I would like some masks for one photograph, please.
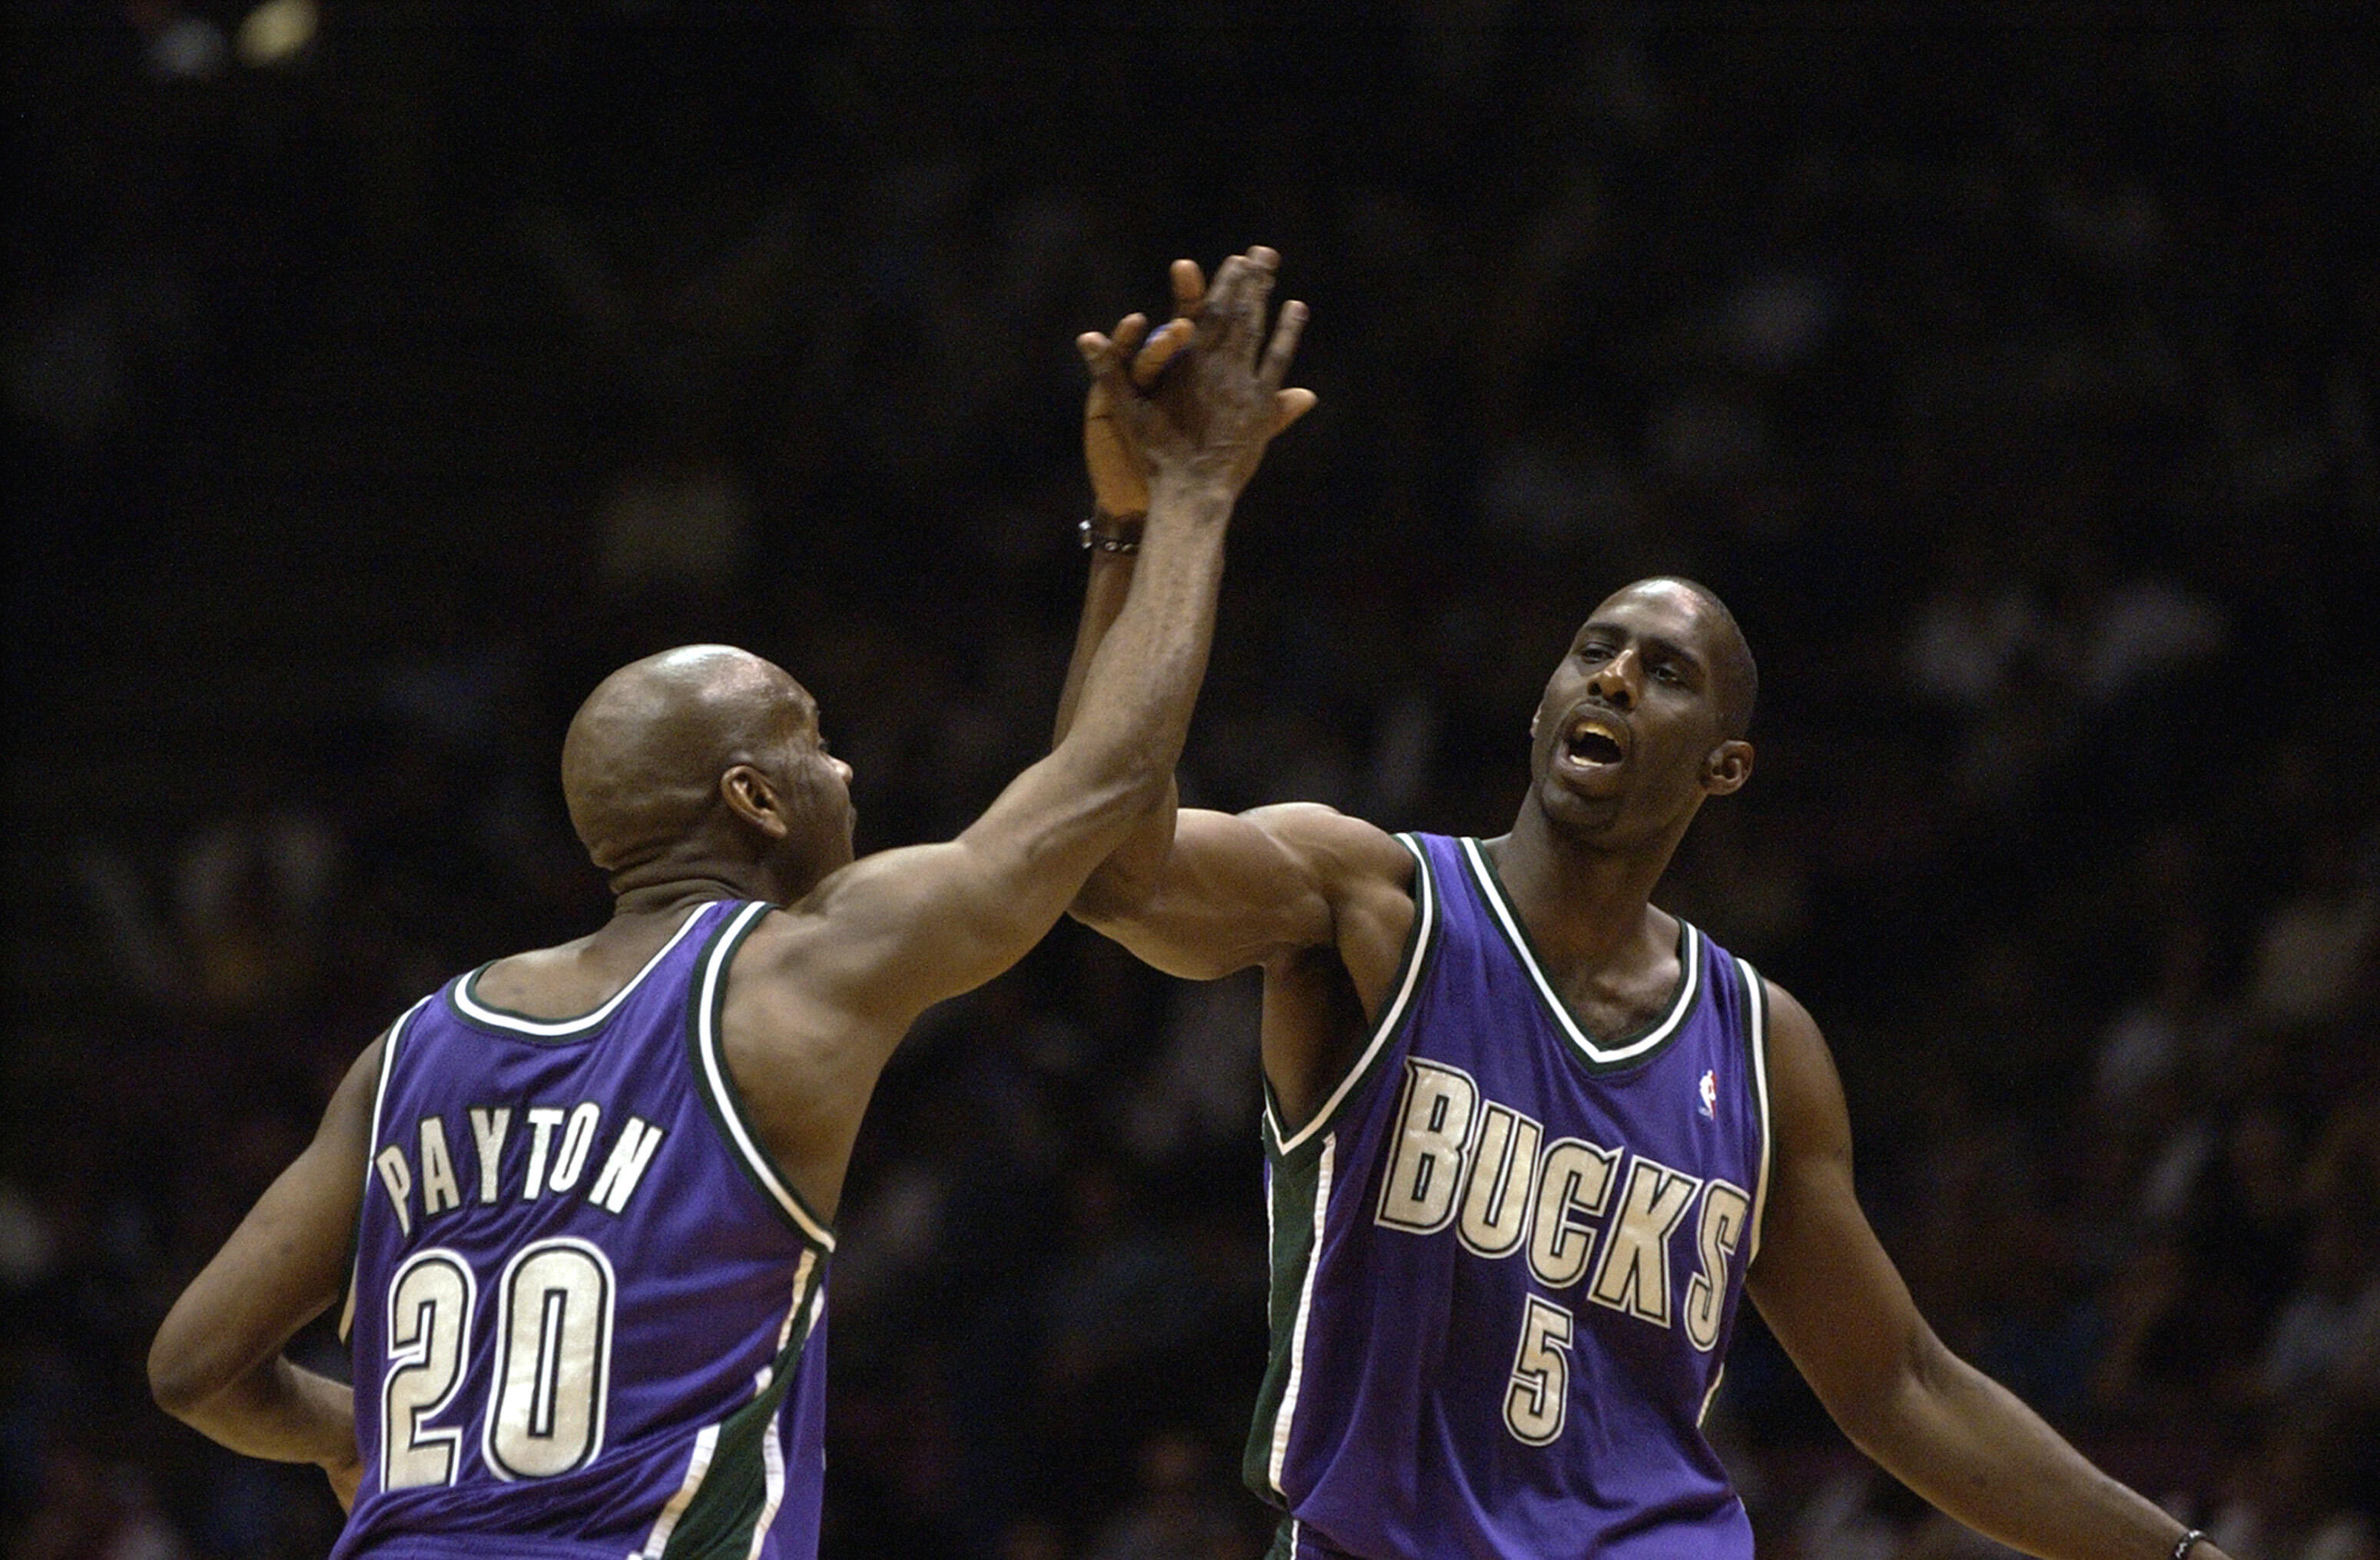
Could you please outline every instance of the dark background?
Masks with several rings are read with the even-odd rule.
[[[1296,372],[1322,405],[1276,448],[1240,509],[1219,647],[1183,775],[1194,803],[1326,800],[1392,827],[1500,833],[1517,804],[1536,691],[1589,607],[1641,572],[1690,572],[1731,601],[1764,663],[1755,785],[1706,812],[1660,899],[1761,964],[1819,1015],[1845,1071],[1870,1211],[1936,1327],[2125,1478],[2257,1560],[2370,1560],[2380,1483],[2380,807],[2375,805],[2379,74],[2362,7],[1998,12],[1835,6],[1542,7],[1454,0],[1301,13],[1257,6],[612,4],[458,7],[323,0],[305,47],[267,59],[246,4],[18,2],[9,15],[8,1010],[0,1189],[0,1554],[120,1559],[320,1555],[337,1520],[318,1475],[221,1454],[149,1405],[140,1361],[164,1308],[301,1143],[352,1055],[420,991],[470,962],[589,930],[605,902],[561,815],[554,759],[568,714],[602,671],[674,642],[731,639],[793,670],[856,770],[862,850],[952,834],[1045,744],[1081,582],[1077,332],[1164,302],[1163,264],[1268,242],[1315,315]],[[1172,984],[1068,924],[1013,973],[928,1017],[886,1077],[852,1174],[835,1277],[828,1554],[1048,1560],[1251,1556],[1268,1524],[1232,1476],[1263,1352],[1252,987]],[[1771,1556],[1985,1554],[1852,1454],[1751,1319],[1713,1421]]]

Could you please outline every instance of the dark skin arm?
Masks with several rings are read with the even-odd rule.
[[[1093,870],[1163,794],[1184,736],[1212,632],[1226,519],[1279,423],[1272,410],[1305,318],[1302,305],[1285,305],[1268,342],[1264,327],[1275,261],[1268,250],[1227,261],[1195,322],[1196,354],[1155,395],[1110,382],[1148,462],[1148,516],[1136,572],[1110,631],[1086,671],[1069,738],[1016,780],[956,840],[871,855],[832,876],[786,913],[770,918],[736,959],[727,995],[727,1056],[769,1145],[813,1208],[831,1212],[874,1078],[918,1013],[1004,971],[1045,935]],[[1108,339],[1093,335],[1082,343],[1096,369]]]
[[[1134,591],[1087,683],[1077,738],[1018,779],[958,840],[870,857],[832,875],[790,912],[769,916],[733,967],[726,1021],[729,1060],[767,1141],[812,1206],[832,1215],[850,1146],[877,1071],[916,1013],[1005,969],[1053,924],[1086,876],[1154,799],[1169,775],[1205,663],[1227,515],[1273,429],[1272,397],[1293,352],[1304,311],[1293,306],[1258,358],[1270,270],[1242,263],[1218,281],[1210,350],[1165,405],[1137,407],[1139,438],[1153,451],[1147,587]],[[176,1303],[152,1347],[152,1387],[161,1406],[225,1445],[259,1457],[322,1463],[345,1504],[360,1479],[350,1389],[292,1365],[282,1353],[289,1338],[340,1298],[363,1191],[381,1044],[360,1057],[334,1096],[317,1135]],[[765,834],[794,827],[783,809],[796,805],[738,765],[721,780],[725,802]]]
[[[1394,974],[1412,920],[1412,857],[1383,830],[1324,806],[1289,804],[1239,815],[1181,809],[1170,777],[1163,796],[1090,877],[1069,912],[1161,970],[1191,979],[1213,979],[1256,965],[1265,970],[1264,1058],[1267,1073],[1293,1125],[1317,1108],[1360,1042]],[[1205,282],[1194,262],[1177,260],[1171,270],[1177,318],[1143,342],[1141,326],[1129,320],[1090,357],[1095,378],[1085,406],[1085,453],[1101,526],[1127,536],[1144,493],[1142,452],[1112,412],[1126,381],[1145,389],[1186,342],[1183,328],[1204,300]],[[1062,743],[1072,726],[1083,681],[1135,576],[1134,555],[1094,550],[1077,641],[1052,740]],[[1315,405],[1311,393],[1292,389],[1276,393],[1276,428],[1285,428]]]
[[[2017,1398],[1949,1352],[1925,1324],[1852,1194],[1849,1122],[1837,1076],[1815,1022],[1789,995],[1777,992],[1770,1046],[1779,1148],[1761,1255],[1749,1278],[1755,1302],[1846,1433],[1871,1456],[1947,1512],[2010,1545],[2059,1560],[2152,1560],[2169,1554],[2181,1530],[2160,1509],[2095,1469]],[[1187,978],[1208,980],[1257,963],[1266,970],[1263,1046],[1266,1070],[1293,1129],[1319,1107],[1382,1001],[1413,914],[1410,858],[1385,833],[1321,807],[1269,807],[1237,816],[1173,807],[1172,793],[1087,884],[1071,913],[1156,967]],[[1131,498],[1094,400],[1087,410],[1086,450],[1103,511],[1121,513]],[[1075,661],[1095,650],[1131,561],[1096,559]],[[2195,1554],[2219,1560],[2219,1550],[2202,1542]]]
[[[363,1190],[373,1094],[384,1037],[366,1048],[335,1091],[311,1143],[271,1186],[225,1245],[178,1299],[154,1338],[148,1366],[152,1393],[163,1409],[225,1446],[262,1459],[321,1464],[343,1506],[351,1504],[362,1472],[356,1445],[352,1394],[347,1386],[296,1366],[282,1353],[291,1336],[337,1301],[346,1282],[352,1239]]]
[[[1800,1003],[1772,985],[1768,1041],[1776,1154],[1760,1250],[1748,1276],[1748,1290],[1770,1327],[1841,1429],[1867,1455],[1941,1510],[2005,1544],[2047,1560],[2163,1560],[2182,1531],[2172,1517],[2096,1469],[2013,1395],[1952,1354],[1926,1324],[1858,1204],[1852,1184],[1851,1131],[1840,1081],[1819,1028]],[[2224,1560],[2220,1551],[2202,1540],[2192,1560]]]
[[[1168,268],[1175,317],[1151,333],[1141,316],[1128,316],[1110,337],[1088,335],[1082,342],[1093,378],[1085,404],[1083,444],[1101,534],[1137,538],[1148,503],[1148,460],[1129,413],[1132,403],[1155,390],[1170,363],[1193,341],[1206,301],[1206,279],[1196,262],[1183,258]],[[1056,715],[1053,747],[1063,741],[1074,721],[1087,671],[1123,603],[1135,573],[1135,556],[1131,553],[1095,549],[1075,645]],[[1100,866],[1087,893],[1093,898],[1129,899],[1137,882],[1156,869],[1171,838],[1178,793],[1169,772],[1163,796]],[[1314,407],[1318,398],[1306,388],[1274,390],[1272,434],[1288,428]]]

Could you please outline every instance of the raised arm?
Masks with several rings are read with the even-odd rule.
[[[807,1000],[824,1001],[890,1045],[922,1009],[1002,972],[1045,934],[1093,869],[1163,792],[1184,740],[1211,635],[1227,520],[1277,426],[1272,409],[1305,315],[1302,304],[1288,303],[1268,342],[1265,320],[1276,262],[1268,250],[1227,260],[1199,314],[1191,353],[1152,394],[1131,388],[1121,408],[1148,462],[1149,514],[1129,593],[1082,680],[1075,717],[1065,742],[1013,782],[977,822],[951,843],[889,852],[857,862],[823,882],[774,935]],[[738,967],[769,949],[759,939]]]
[[[270,1187],[229,1240],[178,1299],[153,1340],[148,1366],[152,1394],[165,1410],[234,1451],[270,1460],[318,1463],[324,1468],[343,1506],[352,1500],[359,1476],[351,1391],[347,1386],[292,1364],[282,1351],[291,1336],[338,1300],[346,1281],[365,1176],[372,1096],[383,1040],[366,1048],[334,1094],[312,1142]]]
[[[1315,806],[1268,808],[1241,817],[1204,810],[1177,815],[1178,795],[1170,774],[1162,795],[1094,873],[1070,909],[1075,917],[1118,939],[1157,968],[1189,978],[1213,978],[1326,943],[1330,937],[1334,840],[1352,833],[1370,835],[1375,857],[1400,870],[1402,852],[1378,831]],[[1141,316],[1128,316],[1110,337],[1087,336],[1083,343],[1094,377],[1086,398],[1083,440],[1095,508],[1088,540],[1089,574],[1074,653],[1056,719],[1052,747],[1063,743],[1074,723],[1082,687],[1134,581],[1148,499],[1146,459],[1123,412],[1124,398],[1151,389],[1184,345],[1205,300],[1205,279],[1195,262],[1180,259],[1169,269],[1176,316],[1152,334]],[[1275,393],[1274,430],[1288,427],[1316,404],[1310,391],[1285,388]]]
[[[1148,505],[1148,459],[1135,434],[1130,402],[1152,391],[1180,350],[1190,344],[1206,302],[1206,281],[1195,260],[1174,260],[1168,272],[1176,313],[1152,334],[1143,316],[1128,315],[1109,337],[1087,333],[1080,343],[1093,377],[1085,402],[1083,441],[1096,512],[1088,526],[1089,576],[1075,647],[1054,722],[1053,749],[1072,727],[1087,671],[1128,594]],[[1073,907],[1082,916],[1089,903],[1124,901],[1134,897],[1163,859],[1172,834],[1178,793],[1170,772],[1163,794],[1097,870],[1086,901]],[[1274,390],[1272,433],[1277,434],[1311,410],[1317,399],[1310,390],[1293,387]]]
[[[1950,1352],[1926,1324],[1857,1203],[1852,1185],[1851,1131],[1839,1078],[1817,1024],[1797,1001],[1771,985],[1770,1062],[1776,1141],[1773,1179],[1759,1252],[1748,1276],[1749,1291],[1770,1327],[1841,1429],[1866,1455],[1943,1511],[2003,1543],[2047,1560],[2168,1560],[2183,1532],[2180,1524],[2152,1503],[2101,1472],[2014,1396]],[[2190,1560],[2224,1560],[2213,1543],[2201,1540]]]

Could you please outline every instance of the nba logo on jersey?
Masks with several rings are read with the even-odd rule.
[[[1718,1090],[1714,1070],[1706,1070],[1702,1074],[1698,1083],[1701,1114],[1706,1119],[1715,1119]]]

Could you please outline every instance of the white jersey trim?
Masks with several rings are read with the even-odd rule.
[[[1739,958],[1736,961],[1744,982],[1752,1071],[1757,1109],[1760,1141],[1746,1261],[1747,1270],[1760,1250],[1773,1157],[1773,1137],[1767,1054],[1767,1001],[1766,982],[1750,963]]]
[[[1410,834],[1394,836],[1415,858],[1415,925],[1409,953],[1396,993],[1385,1008],[1364,1051],[1313,1117],[1295,1134],[1285,1134],[1269,1091],[1264,1102],[1264,1120],[1281,1155],[1291,1154],[1326,1127],[1356,1084],[1367,1074],[1386,1041],[1404,1013],[1426,965],[1437,917],[1437,892],[1426,853]]]
[[[718,995],[725,977],[727,964],[746,931],[772,907],[763,901],[753,901],[738,912],[722,930],[713,951],[703,962],[695,996],[696,1041],[705,1083],[731,1142],[760,1184],[804,1233],[829,1253],[834,1249],[834,1235],[815,1218],[801,1199],[783,1181],[769,1155],[754,1142],[738,1108],[723,1059],[715,1019]]]
[[[702,1485],[715,1453],[721,1425],[715,1422],[702,1427],[695,1437],[685,1479],[676,1493],[662,1508],[644,1545],[626,1560],[660,1560],[680,1518]]]
[[[1722,1360],[1714,1371],[1711,1382],[1702,1400],[1695,1422],[1698,1429],[1703,1426],[1715,1400],[1725,1374],[1725,1365]]]
[[[573,1018],[548,1021],[534,1019],[489,1007],[473,996],[472,987],[485,965],[453,984],[453,998],[455,1008],[475,1023],[542,1038],[564,1038],[592,1031],[608,1020],[691,929],[706,906],[697,905],[671,936],[629,981],[596,1010]]]
[[[757,1560],[769,1537],[769,1530],[783,1495],[784,1466],[777,1414],[772,1411],[764,1426],[761,1445],[765,1497],[750,1532],[747,1560]],[[760,1366],[755,1376],[755,1400],[764,1397],[775,1381],[773,1364]],[[789,1335],[793,1319],[800,1312],[798,1297],[780,1337]]]
[[[1290,1366],[1281,1398],[1274,1417],[1267,1477],[1276,1493],[1287,1497],[1282,1483],[1290,1437],[1301,1389],[1305,1348],[1326,1230],[1337,1139],[1334,1134],[1324,1137],[1318,1159],[1312,1223],[1312,1239],[1291,1341]]]
[[[1681,957],[1683,967],[1678,990],[1668,1012],[1648,1032],[1620,1046],[1605,1047],[1584,1032],[1539,965],[1526,936],[1475,838],[1465,838],[1460,842],[1486,901],[1547,1009],[1571,1041],[1588,1060],[1599,1066],[1629,1061],[1650,1053],[1669,1039],[1691,1013],[1702,983],[1702,938],[1697,929],[1681,918]]]
[[[378,1143],[385,1095],[390,1082],[400,1039],[407,1024],[436,994],[426,995],[402,1014],[382,1035],[382,1055],[374,1089],[365,1165],[361,1173],[365,1185],[364,1202],[370,1203],[371,1191],[372,1157]],[[355,1251],[346,1294],[336,1333],[342,1344],[348,1341],[352,1329],[361,1263],[360,1206]]]

